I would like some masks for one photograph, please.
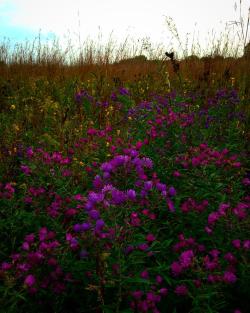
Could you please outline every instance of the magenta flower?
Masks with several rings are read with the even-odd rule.
[[[148,244],[144,243],[138,245],[138,249],[141,251],[144,251],[148,249],[149,248]]]
[[[171,269],[173,273],[174,276],[178,276],[182,271],[183,269],[180,263],[178,262],[173,262],[171,265]]]
[[[165,296],[167,295],[168,291],[168,289],[166,288],[161,288],[159,291],[160,295]]]
[[[213,225],[219,218],[220,217],[218,213],[219,212],[213,212],[209,214],[208,219],[208,223],[209,225]]]
[[[145,271],[141,272],[140,277],[144,279],[149,279],[149,274],[147,270],[143,270]]]
[[[235,274],[231,272],[226,271],[223,276],[223,279],[225,283],[230,283],[228,284],[235,283],[237,279],[237,278]]]
[[[156,279],[157,284],[161,284],[163,282],[163,278],[159,275],[158,276],[157,274]]]
[[[188,294],[188,290],[186,286],[187,285],[181,284],[183,285],[179,285],[176,287],[174,292],[178,295],[180,296],[184,296]]]
[[[132,292],[132,295],[134,299],[139,300],[140,300],[143,294],[144,293],[140,290],[135,290],[137,291]]]
[[[183,252],[182,253],[180,257],[180,263],[183,268],[187,268],[191,265],[193,260],[194,254],[192,250],[188,250]]]
[[[30,176],[32,172],[30,168],[26,165],[21,165],[21,167],[20,167],[22,171],[26,176]]]
[[[153,234],[149,234],[146,236],[146,240],[151,243],[151,242],[155,241],[156,238],[155,237]]]
[[[241,248],[241,240],[237,239],[236,239],[232,241],[232,246],[233,244],[234,248],[239,249]]]
[[[26,276],[25,281],[24,279],[24,284],[29,287],[32,287],[35,283],[36,281],[35,276],[30,274],[31,275]]]
[[[246,250],[250,250],[250,240],[245,240],[243,243],[243,248]]]

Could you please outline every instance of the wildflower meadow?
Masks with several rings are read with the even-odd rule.
[[[33,60],[21,53],[19,48],[8,62],[4,59],[0,64],[0,299],[0,312],[7,313],[91,313],[127,313],[131,312],[174,313],[250,313],[250,232],[249,107],[250,96],[249,55],[238,57],[228,57],[213,55],[204,58],[192,57],[180,60],[172,53],[165,54],[161,60],[134,57],[124,61],[111,62],[87,60],[70,65],[61,63],[61,59],[54,54]]]

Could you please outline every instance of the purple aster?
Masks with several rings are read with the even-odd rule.
[[[96,210],[92,210],[89,212],[89,216],[93,219],[96,220],[98,220],[100,216],[100,213]]]
[[[144,157],[142,158],[142,162],[145,167],[150,169],[153,168],[153,162],[150,158]]]
[[[166,191],[166,185],[162,183],[157,182],[159,183],[156,184],[156,188],[159,189],[157,190],[161,192]]]
[[[153,187],[153,182],[151,181],[147,181],[144,183],[144,187],[145,191],[150,191]]]
[[[97,230],[101,230],[105,225],[105,223],[103,219],[98,219],[96,222],[96,227],[95,225],[96,229]]]
[[[127,197],[128,195],[129,200],[135,200],[136,198],[136,194],[135,190],[131,189],[130,188],[127,192]]]
[[[88,231],[89,230],[91,226],[90,223],[86,222],[82,224],[81,223],[81,227],[82,231]]]
[[[73,227],[74,232],[80,232],[82,230],[82,226],[79,224],[75,224]]]
[[[176,191],[174,187],[172,186],[171,186],[168,191],[169,195],[172,197],[176,195]]]
[[[103,201],[104,197],[105,196],[101,193],[90,192],[88,196],[88,200],[92,203],[94,204]]]
[[[113,203],[118,205],[124,202],[124,200],[125,202],[127,198],[125,194],[126,193],[124,193],[121,191],[114,189],[112,192],[112,201],[115,202]]]
[[[127,91],[129,90],[123,87],[120,87],[119,90],[120,95],[130,95],[129,91]]]
[[[101,170],[104,172],[111,172],[113,169],[113,167],[110,162],[106,162],[101,165]]]

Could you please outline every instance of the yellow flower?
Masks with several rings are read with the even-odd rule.
[[[13,103],[10,108],[11,110],[15,110],[16,107]]]

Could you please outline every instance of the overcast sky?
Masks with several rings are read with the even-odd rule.
[[[69,35],[76,43],[80,36],[83,41],[87,36],[95,38],[100,31],[105,39],[113,32],[113,37],[121,41],[127,36],[139,38],[146,37],[150,37],[153,42],[166,42],[171,37],[166,24],[166,16],[170,16],[174,21],[181,36],[186,37],[186,33],[190,33],[191,39],[194,33],[202,39],[208,36],[208,32],[214,31],[218,33],[223,30],[227,22],[239,19],[239,10],[235,11],[235,3],[239,6],[239,0],[127,0],[123,1],[119,0],[0,0],[0,41],[3,37],[7,37],[13,40],[31,39],[39,33],[39,29],[43,35],[48,37],[55,34],[61,38]],[[242,0],[242,11],[244,16],[247,16],[248,7],[250,6],[250,0]]]

